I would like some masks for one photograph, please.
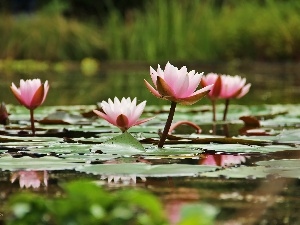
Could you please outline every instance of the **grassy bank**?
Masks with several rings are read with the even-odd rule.
[[[87,57],[106,58],[110,60],[143,60],[148,61],[167,60],[198,61],[205,62],[228,61],[235,59],[273,61],[294,61],[300,59],[300,3],[296,1],[277,1],[273,0],[257,1],[223,1],[222,5],[217,5],[215,1],[193,0],[188,1],[172,0],[154,0],[147,3],[143,9],[128,11],[125,17],[112,7],[106,19],[100,23],[101,27],[77,21],[73,19],[67,19],[59,14],[55,16],[49,16],[39,12],[34,16],[19,18],[4,16],[0,19],[0,30],[2,34],[0,38],[0,57],[18,59],[26,58],[44,60],[79,60]]]

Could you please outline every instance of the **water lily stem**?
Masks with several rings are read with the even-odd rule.
[[[30,116],[31,124],[32,136],[35,136],[35,132],[34,117],[34,110],[32,109],[30,109]]]
[[[159,148],[162,148],[164,144],[168,134],[169,130],[171,126],[175,111],[177,103],[175,102],[171,102],[171,105],[168,117],[162,134],[159,142],[158,145]]]
[[[215,123],[216,119],[216,109],[215,100],[213,99],[210,101],[212,102],[212,106],[213,120]]]
[[[226,121],[226,119],[228,111],[229,103],[229,99],[226,99],[225,102],[225,107],[223,117],[223,121]]]

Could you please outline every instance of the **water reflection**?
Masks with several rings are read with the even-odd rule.
[[[246,162],[246,159],[250,157],[248,156],[234,155],[230,155],[212,154],[203,154],[201,159],[199,160],[199,164],[202,165],[207,165],[216,166],[227,167],[241,164]]]
[[[0,87],[2,91],[0,96],[0,100],[8,104],[17,104],[9,88],[12,82],[18,83],[20,79],[28,79],[39,78],[43,80],[48,80],[51,88],[47,99],[44,105],[52,105],[95,104],[101,101],[115,96],[120,97],[137,97],[141,100],[147,100],[147,105],[160,105],[165,104],[165,102],[153,97],[145,87],[143,80],[149,77],[149,67],[153,64],[149,64],[143,65],[142,69],[138,64],[135,69],[132,65],[130,69],[122,68],[118,68],[118,65],[111,65],[107,66],[103,65],[104,69],[100,70],[93,76],[84,76],[81,71],[67,71],[58,73],[56,72],[40,72],[36,75],[25,71],[17,73],[13,73],[5,71],[0,71]],[[253,84],[249,95],[238,101],[233,100],[231,104],[270,104],[299,103],[300,94],[299,89],[300,83],[299,68],[295,65],[260,65],[256,66],[250,65],[236,65],[232,66],[224,65],[214,66],[193,64],[187,67],[206,74],[210,72],[223,73],[235,75],[237,74],[246,78],[248,82]],[[209,100],[205,98],[199,104],[210,104]],[[179,68],[182,65],[176,64]]]
[[[44,185],[46,188],[48,185],[48,172],[46,171],[30,171],[20,170],[22,171],[13,172],[10,179],[12,184],[13,183],[18,179],[19,179],[19,184],[21,188],[31,188],[31,187],[35,189],[41,187],[39,186]]]
[[[136,175],[124,175],[120,176],[114,175],[110,175],[108,176],[102,175],[100,179],[102,180],[106,180],[106,178],[109,185],[112,184],[130,185],[135,185],[137,182],[137,178],[140,178],[142,182],[146,182],[146,177],[142,176],[137,177]]]
[[[185,202],[179,199],[176,200],[171,200],[165,203],[165,207],[166,213],[168,217],[168,220],[170,224],[171,225],[179,224],[177,223],[179,222],[181,217],[180,213],[182,206],[183,206],[189,202]]]

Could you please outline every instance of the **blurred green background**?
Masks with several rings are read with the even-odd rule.
[[[125,1],[111,0],[102,1],[84,0],[2,0],[0,4],[0,50],[0,58],[48,60],[54,61],[67,60],[80,60],[86,57],[92,57],[102,60],[143,60],[150,61],[165,60],[213,62],[220,61],[226,61],[235,59],[273,61],[292,61],[299,60],[300,54],[300,1],[290,0],[185,0],[129,0]]]
[[[159,62],[163,68],[167,61],[178,67],[186,65],[188,69],[206,73],[213,72],[233,75],[237,74],[247,78],[247,82],[253,83],[249,94],[235,103],[240,104],[269,104],[299,103],[300,67],[299,61],[300,55],[300,1],[294,0],[145,0],[105,0],[101,1],[87,0],[1,0],[0,5],[0,86],[0,100],[9,103],[17,103],[9,88],[12,82],[18,84],[20,79],[40,78],[49,80],[51,88],[45,105],[91,104],[114,97],[137,97],[141,101],[145,99],[151,104],[168,104],[151,95],[144,86],[143,79],[150,80],[149,65],[156,69]],[[205,98],[201,104],[209,103]]]

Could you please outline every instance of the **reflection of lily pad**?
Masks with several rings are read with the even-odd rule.
[[[180,164],[156,165],[151,165],[140,163],[125,163],[123,164],[107,164],[91,165],[81,166],[75,169],[78,171],[95,174],[104,175],[132,175],[150,177],[167,177],[192,176],[196,176],[203,172],[212,171],[216,170],[219,167],[213,166],[192,165]]]
[[[56,157],[48,156],[37,158],[32,158],[27,156],[19,158],[14,158],[10,156],[5,156],[0,158],[0,169],[5,170],[15,171],[16,170],[60,170],[73,169],[80,165],[75,161],[77,160],[69,159],[61,159]]]

